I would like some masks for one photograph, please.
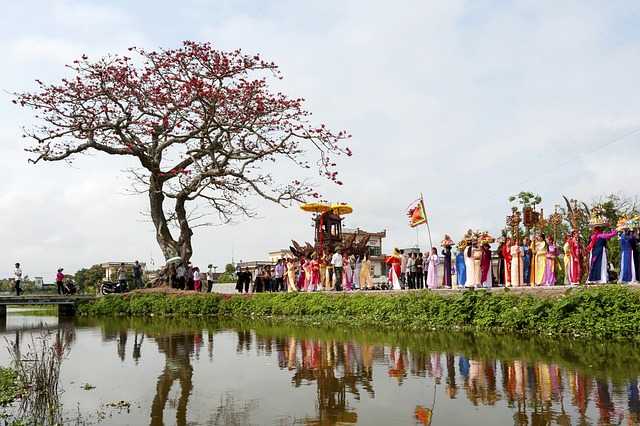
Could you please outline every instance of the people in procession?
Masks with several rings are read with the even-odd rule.
[[[492,287],[492,281],[493,283],[492,274],[492,254],[490,246],[488,243],[483,243],[481,247],[482,251],[481,264],[481,283],[482,287],[487,288]]]
[[[525,285],[531,285],[531,268],[532,258],[531,241],[529,237],[525,237],[521,246],[522,257],[523,271],[522,283]]]
[[[457,284],[459,288],[464,288],[466,283],[466,268],[465,259],[464,248],[459,248],[459,249],[456,255],[456,278]]]
[[[452,279],[451,275],[452,265],[452,254],[451,249],[454,242],[448,234],[445,235],[441,244],[443,248],[442,252],[443,260],[443,274],[442,283],[444,287],[448,288],[452,288]]]
[[[545,284],[545,273],[547,258],[547,243],[544,234],[539,234],[535,237],[535,241],[533,246],[534,250],[534,284],[537,286],[541,286]]]
[[[431,251],[428,258],[427,288],[432,289],[436,289],[440,287],[440,283],[438,279],[437,269],[439,263],[438,252],[437,247],[432,247]]]
[[[620,265],[619,282],[624,283],[637,282],[637,272],[635,268],[635,264],[633,252],[633,248],[636,244],[635,238],[629,229],[625,229],[619,232],[620,254]]]
[[[361,263],[360,272],[360,279],[359,277],[360,284],[363,289],[370,290],[374,289],[373,280],[371,274],[371,262],[369,258],[368,254],[365,254]]]
[[[386,262],[388,266],[388,282],[391,288],[395,290],[401,290],[400,278],[402,261],[403,256],[400,251],[396,248],[394,250],[392,255],[386,258]],[[405,265],[406,268],[406,262]]]
[[[520,243],[521,242],[517,239],[512,242],[510,249],[510,256],[511,260],[510,269],[510,283],[512,287],[519,287],[523,285],[523,278],[524,266],[522,249]]]
[[[604,231],[601,226],[595,226],[592,232],[589,243],[586,249],[589,253],[589,265],[590,267],[587,283],[601,283],[603,284],[608,282],[607,241],[617,235],[616,230],[608,231]]]
[[[480,245],[479,241],[475,240],[473,243],[472,257],[473,265],[473,287],[478,288],[482,285],[482,270],[481,266],[482,256],[482,249]]]
[[[557,247],[553,238],[551,235],[546,237],[547,247],[545,267],[544,276],[543,281],[545,286],[552,286],[556,284],[556,261],[558,253]]]

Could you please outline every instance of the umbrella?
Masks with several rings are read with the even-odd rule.
[[[332,207],[327,204],[323,203],[305,203],[300,206],[301,210],[308,212],[315,213],[322,213],[327,212]]]
[[[166,264],[168,265],[174,263],[178,263],[182,261],[182,258],[180,256],[176,256],[166,260]]]
[[[348,204],[344,203],[339,203],[341,204],[333,204],[331,205],[331,209],[334,213],[338,215],[342,215],[349,214],[353,212],[353,208]]]

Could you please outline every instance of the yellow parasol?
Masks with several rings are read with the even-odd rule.
[[[341,203],[337,204],[333,204],[331,205],[331,209],[335,214],[339,215],[343,215],[350,214],[353,212],[353,208],[348,204],[344,203]]]
[[[306,212],[317,213],[322,213],[326,212],[330,210],[332,206],[329,205],[324,203],[319,203],[315,202],[317,203],[305,203],[301,205],[300,204],[301,211],[302,210]]]

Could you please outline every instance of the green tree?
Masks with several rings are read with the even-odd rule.
[[[89,287],[93,287],[98,285],[102,280],[104,276],[104,269],[99,265],[94,265],[88,268],[84,268],[79,270],[75,273],[74,280],[80,292],[82,292]]]
[[[221,283],[232,283],[236,281],[235,270],[235,266],[230,263],[225,265],[225,272],[221,274],[218,278],[218,282]]]

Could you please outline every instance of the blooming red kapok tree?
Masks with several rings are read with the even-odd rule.
[[[13,103],[34,109],[39,123],[25,130],[25,136],[32,141],[26,150],[34,154],[31,162],[69,160],[77,155],[93,151],[118,156],[133,156],[140,165],[131,171],[137,189],[148,193],[151,218],[155,227],[157,240],[166,258],[181,256],[185,261],[192,257],[192,227],[187,203],[207,202],[226,222],[237,214],[250,214],[245,197],[253,195],[281,204],[303,200],[317,195],[312,187],[302,179],[279,183],[274,173],[275,168],[292,164],[303,169],[317,167],[321,175],[338,184],[333,157],[343,154],[352,155],[348,148],[341,146],[341,141],[351,136],[344,132],[332,132],[324,125],[312,125],[301,98],[292,98],[269,89],[268,80],[282,78],[277,66],[254,55],[247,55],[238,50],[229,52],[217,50],[209,44],[187,41],[180,48],[149,51],[135,47],[128,49],[133,57],[112,55],[93,62],[84,56],[69,66],[74,76],[52,85],[37,81],[40,89],[33,93],[16,93]],[[177,239],[169,226],[172,219],[177,222]],[[308,158],[317,158],[317,163],[310,163]]]

